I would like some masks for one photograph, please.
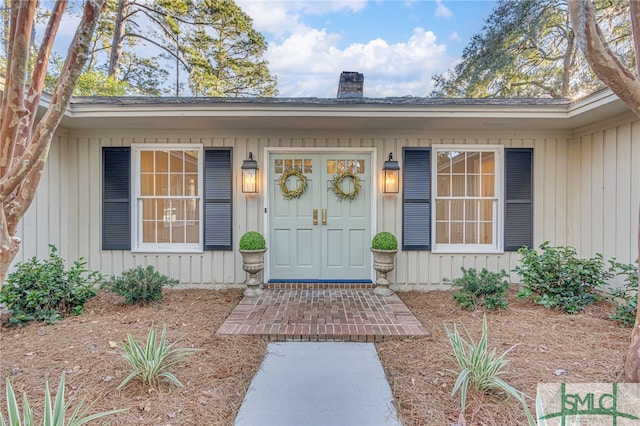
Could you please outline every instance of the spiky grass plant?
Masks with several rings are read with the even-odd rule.
[[[488,330],[486,316],[483,317],[482,334],[480,340],[476,344],[470,336],[468,342],[460,334],[455,324],[452,332],[444,325],[450,343],[453,349],[460,370],[452,391],[452,397],[459,389],[461,398],[461,410],[463,415],[465,410],[467,391],[469,384],[481,392],[488,392],[492,390],[500,390],[515,398],[522,403],[525,413],[530,425],[536,425],[535,421],[526,403],[526,395],[511,386],[499,377],[503,373],[502,369],[510,362],[504,358],[513,348],[512,346],[500,356],[496,358],[496,349],[488,350]]]
[[[52,404],[48,381],[45,384],[45,401],[43,421],[43,426],[79,426],[99,418],[125,410],[113,410],[86,416],[86,415],[92,404],[86,409],[82,410],[83,400],[76,406],[68,420],[65,421],[65,414],[73,401],[73,396],[66,404],[64,395],[65,389],[65,376],[63,372],[60,380],[57,391],[55,400]],[[8,415],[7,424],[2,414],[0,414],[0,426],[34,426],[34,421],[33,412],[28,402],[27,396],[23,392],[23,401],[22,416],[20,413],[18,402],[9,378],[6,378],[6,392]]]
[[[123,350],[122,355],[133,370],[129,375],[117,388],[121,388],[136,377],[149,387],[156,388],[163,380],[182,388],[182,384],[170,370],[185,357],[198,351],[198,349],[190,348],[174,348],[175,342],[167,345],[166,334],[167,332],[165,324],[159,341],[157,341],[157,331],[153,327],[149,332],[145,347],[141,346],[129,333],[127,337],[128,343],[123,343]]]

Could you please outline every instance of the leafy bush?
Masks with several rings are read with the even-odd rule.
[[[547,241],[539,246],[542,252],[540,254],[534,249],[523,247],[517,251],[521,256],[521,264],[514,269],[522,278],[522,286],[519,293],[519,297],[533,297],[535,302],[549,308],[557,308],[569,313],[575,314],[582,310],[587,305],[599,300],[596,290],[604,286],[607,280],[612,277],[611,272],[605,267],[602,255],[598,253],[593,259],[579,259],[574,248],[565,246],[551,247]]]
[[[102,288],[120,295],[124,297],[127,304],[145,304],[162,299],[162,288],[165,286],[174,286],[180,282],[176,279],[172,279],[156,271],[152,265],[146,267],[140,266],[124,271],[119,277],[113,276],[102,284]]]
[[[376,234],[372,240],[371,245],[373,249],[380,250],[397,250],[398,246],[398,243],[396,238],[393,234],[389,232],[384,231]]]
[[[240,250],[262,250],[266,248],[266,242],[262,234],[256,231],[248,231],[240,237],[239,246]]]
[[[54,403],[52,405],[48,381],[45,384],[45,393],[43,426],[79,426],[99,418],[125,410],[113,410],[86,416],[86,410],[81,410],[84,401],[81,401],[71,414],[69,419],[65,422],[65,411],[69,408],[74,398],[65,403],[64,393],[65,389],[65,376],[63,372],[60,380]],[[28,402],[27,396],[23,392],[23,408],[21,417],[17,399],[9,379],[7,377],[6,382],[7,407],[8,413],[8,425],[18,425],[31,426],[35,425],[33,417],[33,412]],[[6,425],[3,415],[0,413],[0,426]]]
[[[615,314],[611,315],[611,319],[621,322],[623,326],[630,327],[634,325],[637,313],[638,291],[638,261],[634,264],[624,264],[616,262],[615,259],[609,261],[611,266],[611,270],[617,275],[625,275],[624,285],[611,291],[611,300],[617,305]]]
[[[132,373],[117,387],[120,389],[133,379],[138,378],[145,384],[153,388],[157,387],[161,381],[167,381],[181,387],[184,386],[170,370],[186,356],[190,355],[198,351],[198,349],[188,348],[174,348],[174,343],[170,344],[166,344],[166,326],[164,326],[160,339],[156,344],[157,332],[153,327],[149,333],[147,339],[146,346],[142,347],[129,333],[127,337],[128,343],[123,343],[123,351],[122,356],[132,368]]]
[[[35,258],[25,262],[18,263],[14,272],[8,275],[7,280],[0,291],[0,301],[6,304],[11,313],[10,322],[14,324],[21,324],[34,320],[52,323],[61,319],[68,314],[78,315],[82,313],[85,302],[97,294],[95,285],[102,280],[102,275],[95,271],[90,271],[85,268],[86,264],[82,258],[74,262],[72,267],[65,269],[65,261],[57,255],[57,250],[54,245],[50,245],[49,259],[42,261]]]
[[[477,344],[470,337],[468,342],[460,334],[455,324],[452,332],[444,325],[450,343],[453,349],[460,370],[452,391],[452,397],[460,388],[462,414],[465,411],[467,390],[470,384],[481,392],[488,392],[495,389],[500,390],[512,396],[521,402],[530,425],[536,424],[525,400],[526,395],[511,386],[499,377],[503,373],[502,369],[509,363],[505,356],[513,347],[504,352],[501,356],[496,358],[495,349],[488,351],[488,329],[485,315],[483,319],[482,334]]]
[[[469,310],[475,310],[477,306],[482,306],[488,310],[507,309],[506,292],[510,284],[504,279],[509,275],[503,270],[496,272],[491,272],[484,268],[478,273],[474,268],[466,269],[462,266],[463,277],[453,280],[452,285],[461,289],[454,292],[453,296],[460,306]],[[444,281],[450,281],[445,278]]]

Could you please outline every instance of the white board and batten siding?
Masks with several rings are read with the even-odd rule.
[[[241,233],[254,229],[264,232],[264,194],[248,195],[242,193],[238,176],[242,162],[251,151],[258,160],[261,171],[265,170],[264,148],[375,148],[378,164],[370,165],[379,171],[389,152],[402,163],[402,147],[427,147],[439,144],[498,144],[507,147],[534,148],[534,242],[536,246],[545,241],[555,245],[573,245],[581,256],[592,256],[598,251],[608,258],[614,257],[623,262],[632,262],[637,256],[638,211],[640,199],[640,121],[630,120],[609,127],[570,134],[531,132],[480,135],[455,132],[432,134],[401,134],[383,131],[372,134],[357,134],[352,131],[317,131],[292,134],[286,130],[257,133],[221,132],[181,131],[135,130],[124,133],[115,129],[93,130],[75,130],[68,134],[61,132],[53,143],[48,164],[42,178],[36,199],[21,223],[20,233],[24,243],[16,261],[47,257],[49,243],[57,245],[61,255],[70,262],[80,257],[86,258],[89,267],[105,274],[116,274],[135,265],[154,265],[160,272],[179,279],[183,284],[219,287],[240,284],[246,279],[238,251],[205,251],[201,253],[134,253],[117,250],[101,251],[101,147],[129,146],[133,143],[200,144],[204,147],[233,147],[233,236],[235,249]],[[397,265],[390,277],[401,288],[437,288],[444,278],[460,277],[460,267],[509,271],[517,265],[519,257],[514,251],[501,254],[435,254],[429,251],[400,251],[397,256]],[[402,194],[382,195],[377,194],[377,209],[373,232],[385,230],[400,236],[402,232]]]

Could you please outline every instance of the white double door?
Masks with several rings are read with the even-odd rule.
[[[306,153],[288,154],[272,153],[269,157],[268,191],[269,195],[269,268],[271,281],[296,281],[300,282],[319,281],[367,281],[371,279],[371,255],[369,250],[371,234],[371,153]],[[280,183],[281,176],[290,168],[297,168],[306,178],[307,188],[298,198],[285,199]],[[345,170],[354,173],[359,180],[360,188],[353,200],[339,198],[331,189],[334,177]],[[356,184],[351,177],[344,177],[339,188],[346,194],[353,194]],[[286,181],[286,191],[294,191],[302,184],[299,178],[292,174]]]

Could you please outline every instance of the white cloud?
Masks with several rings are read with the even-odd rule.
[[[453,14],[450,9],[449,9],[443,4],[442,0],[436,0],[437,7],[435,13],[436,18],[437,17],[450,18],[454,15]]]
[[[417,27],[406,42],[390,44],[381,39],[375,39],[365,43],[352,44],[343,49],[337,47],[341,39],[338,35],[329,33],[325,30],[311,30],[303,34],[293,34],[280,44],[272,45],[269,49],[267,55],[272,73],[278,76],[280,96],[289,97],[307,96],[324,97],[334,97],[337,90],[337,83],[341,71],[357,71],[365,74],[365,97],[403,96],[409,94],[420,96],[427,95],[430,90],[430,77],[435,72],[440,72],[447,67],[449,61],[447,57],[445,45],[437,43],[434,33]]]
[[[458,32],[454,31],[450,34],[449,38],[454,41],[458,42],[462,41],[462,39]]]

